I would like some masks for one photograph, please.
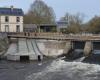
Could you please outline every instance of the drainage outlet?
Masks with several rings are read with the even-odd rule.
[[[29,61],[29,56],[20,56],[20,61]]]

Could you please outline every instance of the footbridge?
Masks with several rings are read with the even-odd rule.
[[[41,39],[54,40],[65,40],[78,41],[95,41],[93,40],[97,41],[100,41],[100,35],[89,35],[85,34],[83,35],[79,34],[73,35],[68,34],[56,33],[9,33],[8,36],[8,38],[28,38],[37,39]]]
[[[94,50],[100,50],[100,35],[91,35],[83,34],[85,35],[78,34],[74,35],[76,34],[72,35],[59,33],[17,33],[13,34],[8,34],[8,37],[9,39],[14,38],[20,39],[21,38],[28,39],[27,44],[32,44],[32,45],[28,47],[32,48],[33,46],[34,50],[33,52],[32,49],[27,50],[38,54],[40,53],[38,48],[36,48],[36,44],[35,43],[37,42],[33,41],[33,42],[29,40],[38,40],[36,39],[50,40],[65,41],[66,43],[65,48],[63,50],[63,54],[67,55],[71,53],[77,49],[79,49],[83,50],[83,52],[86,57],[92,54]],[[20,47],[19,49],[21,49]]]

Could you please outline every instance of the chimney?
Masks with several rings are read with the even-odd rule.
[[[10,5],[10,7],[13,12],[14,7],[13,4],[11,7]]]

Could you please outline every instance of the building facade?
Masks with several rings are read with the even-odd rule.
[[[39,27],[39,32],[57,32],[57,25],[55,24],[40,24]]]
[[[55,24],[38,24],[40,25],[36,24],[24,24],[24,32],[57,32],[57,25]]]
[[[24,13],[23,13],[22,9],[17,8],[13,8],[13,6],[10,8],[0,8],[0,32],[23,32],[23,17]]]
[[[24,32],[36,32],[37,30],[37,25],[35,24],[24,24]]]
[[[60,32],[64,32],[67,28],[68,26],[68,22],[64,21],[58,21],[57,24],[57,31]]]

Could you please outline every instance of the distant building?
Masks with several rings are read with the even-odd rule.
[[[55,24],[24,24],[24,32],[56,32],[57,30],[57,25]]]
[[[37,30],[37,25],[35,24],[24,24],[24,32],[36,32]]]
[[[24,13],[23,13],[22,9],[16,8],[15,9],[12,5],[10,8],[0,8],[0,32],[23,32],[23,17]]]
[[[57,30],[57,25],[55,24],[40,24],[39,27],[39,32],[56,32]]]
[[[68,25],[69,24],[65,21],[58,21],[57,24],[57,31],[60,32],[63,30],[67,29]]]

